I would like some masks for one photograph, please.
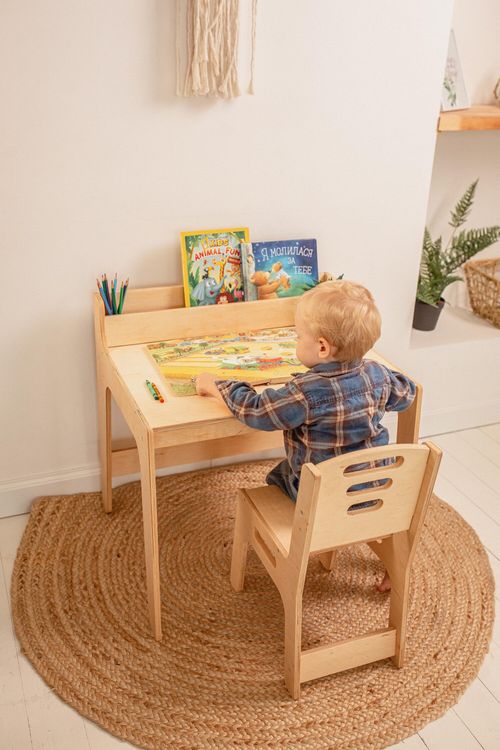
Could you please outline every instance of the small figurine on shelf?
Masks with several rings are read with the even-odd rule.
[[[331,281],[335,278],[333,276],[330,272],[326,272],[326,271],[321,273],[319,279],[319,283],[322,283],[327,281]],[[343,272],[342,274],[336,277],[336,280],[342,280],[344,275]]]
[[[500,107],[500,79],[499,77],[494,88],[493,93],[495,99],[495,103]]]

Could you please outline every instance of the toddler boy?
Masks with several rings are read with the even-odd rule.
[[[415,384],[407,377],[363,356],[369,351],[380,336],[381,324],[380,315],[370,292],[359,284],[345,280],[336,280],[322,283],[303,295],[298,302],[295,319],[297,338],[296,354],[301,363],[308,368],[308,372],[295,374],[291,380],[280,388],[267,388],[260,394],[246,382],[219,380],[207,373],[200,374],[196,380],[197,393],[202,396],[211,395],[223,400],[234,416],[252,428],[267,430],[283,430],[286,458],[265,477],[268,484],[276,484],[295,501],[297,497],[301,466],[308,462],[316,464],[344,453],[388,444],[388,430],[380,424],[386,411],[403,411],[411,405],[415,395]],[[388,588],[390,584],[384,579],[381,588]]]

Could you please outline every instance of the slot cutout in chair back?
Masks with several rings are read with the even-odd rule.
[[[346,492],[347,496],[358,495],[362,495],[372,491],[374,489],[382,490],[386,490],[390,488],[393,484],[393,480],[390,478],[385,478],[369,482],[365,482],[362,484],[354,484],[349,487]]]
[[[390,456],[380,461],[374,461],[370,464],[364,463],[354,463],[347,466],[343,471],[343,476],[354,473],[361,472],[368,473],[371,471],[376,471],[384,465],[393,469],[399,468],[403,465],[405,460],[403,456],[397,455],[399,456]]]
[[[368,512],[372,512],[379,509],[383,507],[383,500],[379,498],[380,499],[373,500],[369,506],[364,503],[356,503],[348,507],[347,512],[348,515],[356,515],[362,513]]]

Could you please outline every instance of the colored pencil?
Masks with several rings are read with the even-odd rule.
[[[115,314],[121,314],[123,307],[129,282],[129,277],[125,281],[121,281],[120,289],[118,289],[118,274],[114,273],[114,278],[108,280],[107,276],[104,272],[101,277],[96,279],[97,285],[101,296],[105,305],[106,313],[110,315]]]
[[[113,307],[112,306],[111,298],[108,285],[106,274],[103,274],[102,280],[102,284],[108,303],[109,308]]]
[[[110,308],[105,294],[103,288],[99,282],[96,278],[97,285],[106,310],[106,313],[110,315],[113,314],[111,308]]]
[[[123,297],[122,297],[118,311],[120,314],[122,310],[124,303],[127,290],[129,282],[129,278],[127,278],[123,288]]]
[[[122,309],[123,303],[123,285],[124,287],[123,280],[121,283],[118,301],[117,303],[118,309],[118,313],[120,314]]]

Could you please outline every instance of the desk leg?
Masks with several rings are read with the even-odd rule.
[[[112,447],[111,442],[112,438],[111,431],[111,392],[109,388],[98,382],[98,416],[99,448],[101,468],[101,485],[103,508],[105,512],[110,513],[112,510]]]
[[[396,443],[418,443],[420,424],[420,420],[422,401],[422,387],[417,384],[415,396],[414,400],[410,408],[403,412],[398,412],[397,435]]]
[[[145,555],[149,616],[155,640],[160,641],[162,636],[161,629],[161,610],[158,533],[156,487],[155,456],[153,437],[151,433],[145,430],[137,441],[141,476],[142,503]]]

